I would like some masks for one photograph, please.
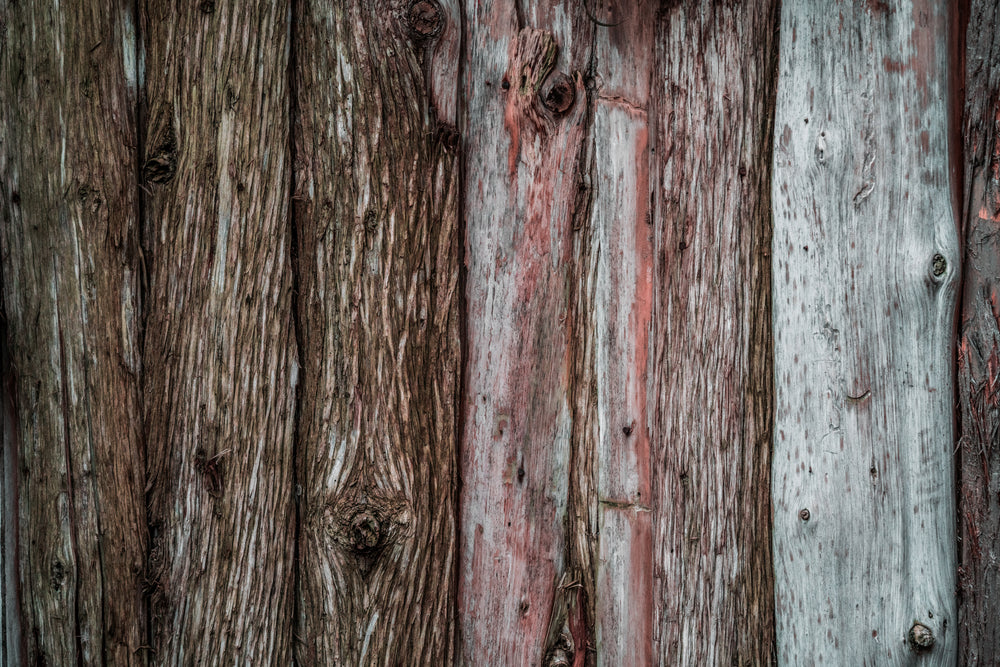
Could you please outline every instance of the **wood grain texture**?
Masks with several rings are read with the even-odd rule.
[[[4,658],[7,664],[141,664],[145,632],[141,580],[146,541],[139,373],[140,258],[137,226],[135,22],[132,3],[41,2],[4,3],[0,10],[0,238],[5,329],[4,426]]]
[[[293,328],[289,211],[291,177],[288,96],[289,5],[285,2],[220,2],[145,5],[142,24],[146,42],[148,126],[143,167],[146,208],[144,239],[149,274],[145,390],[151,541],[147,575],[151,586],[152,662],[159,664],[288,664],[292,661],[294,535],[293,458],[294,404],[298,372],[296,343]]]
[[[952,341],[959,256],[948,169],[948,29],[945,2],[900,1],[867,4],[783,3],[775,135],[773,278],[776,402],[773,479],[778,659],[788,664],[954,664],[957,643],[955,590]]]
[[[591,187],[588,219],[575,233],[577,301],[574,449],[591,451],[593,471],[573,465],[570,501],[580,496],[596,519],[577,527],[568,538],[580,554],[589,541],[594,583],[585,589],[592,598],[594,647],[599,665],[653,665],[653,545],[650,455],[651,430],[647,400],[647,368],[652,305],[653,243],[650,204],[649,117],[652,79],[657,78],[654,42],[656,10],[655,3],[623,3],[616,7],[593,3],[594,19],[606,25],[595,24],[588,76],[593,85],[587,100],[590,105],[587,177]]]
[[[575,549],[565,530],[594,525],[579,494],[574,519],[568,519],[571,471],[586,465],[589,452],[574,429],[573,287],[574,228],[586,220],[587,187],[581,173],[588,109],[581,72],[585,71],[588,23],[578,7],[537,2],[524,13],[517,4],[467,2],[462,127],[466,138],[465,203],[468,326],[463,443],[459,599],[462,639],[461,664],[584,664],[588,647],[588,597],[592,599],[592,565],[581,561],[593,541],[587,529],[573,536],[585,542]]]
[[[997,437],[1000,420],[1000,269],[1000,239],[995,235],[1000,218],[1000,7],[994,2],[974,0],[970,5],[965,54],[964,173],[964,206],[961,213],[965,241],[957,375],[960,414],[959,467],[959,663],[988,665],[1000,663],[1000,562],[1000,448]]]
[[[662,11],[656,26],[655,137],[652,158],[654,179],[652,228],[655,250],[650,371],[650,416],[654,474],[655,604],[656,662],[674,665],[760,665],[774,660],[773,581],[771,551],[770,458],[773,399],[770,317],[771,155],[777,48],[777,2],[764,0],[735,4],[686,2]]]
[[[299,420],[300,554],[297,663],[305,665],[346,664],[452,664],[456,658],[455,609],[458,393],[460,380],[458,176],[458,136],[447,115],[454,115],[455,92],[447,90],[455,47],[436,40],[457,38],[453,15],[432,2],[375,4],[361,1],[332,4],[307,1],[296,4],[294,77],[296,96],[294,208],[297,234],[298,316],[302,345],[303,389]]]

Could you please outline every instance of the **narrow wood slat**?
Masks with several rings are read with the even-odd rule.
[[[3,430],[4,450],[3,577],[4,643],[0,660],[6,664],[142,664],[145,626],[141,589],[146,542],[140,400],[138,392],[141,260],[138,245],[136,163],[136,26],[132,3],[47,2],[36,0],[5,4],[0,13],[0,243],[4,327]]]
[[[996,232],[1000,217],[1000,29],[1000,5],[990,0],[973,0],[968,10],[965,55],[964,137],[964,208],[960,211],[964,238],[963,279],[957,374],[960,425],[958,510],[959,524],[959,663],[988,665],[1000,663],[1000,579],[997,575],[996,557],[1000,551],[1000,446],[997,436],[1000,420],[998,397],[1000,370],[1000,242]],[[964,30],[964,22],[952,30]]]
[[[426,2],[377,4],[361,1],[331,3],[307,1],[295,3],[295,209],[298,286],[297,311],[302,349],[302,390],[299,418],[299,482],[301,486],[297,664],[452,664],[455,658],[456,478],[458,390],[460,380],[458,174],[459,137],[454,129],[457,37],[455,6]]]
[[[290,664],[292,657],[294,545],[293,432],[298,363],[293,327],[289,210],[291,179],[288,103],[289,4],[270,2],[205,1],[180,4],[143,3],[142,25],[147,63],[146,94],[148,125],[142,171],[145,193],[144,241],[149,275],[144,391],[148,440],[149,512],[152,533],[148,569],[152,631],[151,661],[156,664]]]
[[[955,536],[952,340],[959,254],[949,179],[948,128],[948,2],[898,0],[869,4],[783,3],[775,136],[773,278],[776,402],[773,480],[778,658],[782,663],[911,664],[923,652],[926,664],[953,664],[956,655]]]
[[[595,25],[588,75],[594,83],[588,138],[588,174],[591,198],[588,218],[575,235],[577,252],[577,376],[575,432],[581,435],[576,446],[593,450],[593,472],[586,497],[597,520],[587,527],[591,536],[590,561],[593,572],[594,640],[597,662],[606,665],[641,665],[653,663],[653,544],[650,451],[651,436],[647,381],[652,307],[653,253],[652,212],[650,208],[650,118],[651,81],[659,77],[655,65],[656,4],[635,3],[609,7],[592,2],[593,18],[606,25]],[[569,539],[577,547],[588,534],[582,525]],[[582,481],[582,471],[572,470]]]

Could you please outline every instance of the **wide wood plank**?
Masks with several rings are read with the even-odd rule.
[[[0,11],[0,249],[2,259],[3,351],[3,602],[5,634],[0,662],[12,665],[143,664],[146,623],[142,602],[142,577],[146,547],[141,406],[139,398],[141,287],[136,171],[136,92],[137,76],[134,4],[31,0],[4,4]]]
[[[956,655],[955,534],[952,345],[959,253],[949,178],[948,127],[948,2],[896,0],[869,4],[783,3],[775,135],[773,278],[776,402],[773,477],[778,659],[784,663],[881,664],[953,664]]]
[[[593,585],[591,498],[578,485],[593,476],[592,448],[574,428],[574,391],[591,391],[574,372],[574,229],[587,221],[587,186],[581,172],[587,128],[587,105],[583,79],[591,24],[579,6],[540,2],[525,8],[511,2],[466,2],[463,88],[466,105],[460,119],[466,147],[465,181],[467,348],[461,469],[462,478],[459,601],[463,664],[583,664],[591,640]]]
[[[654,475],[655,603],[656,662],[663,665],[768,664],[774,655],[773,581],[771,552],[770,457],[773,399],[770,305],[771,153],[777,46],[777,3],[768,0],[731,4],[707,2],[681,3],[663,11],[656,25],[653,173],[655,263],[650,367],[651,424]]]
[[[963,283],[960,319],[957,381],[960,414],[959,467],[959,663],[989,665],[1000,663],[1000,634],[996,626],[1000,613],[1000,578],[997,571],[997,559],[1000,555],[1000,443],[997,438],[1000,420],[1000,238],[996,233],[1000,217],[1000,5],[990,0],[973,0],[968,9],[965,51],[965,91],[963,127],[964,163],[964,205],[960,212],[964,239]],[[965,30],[964,22],[952,30]]]
[[[453,664],[456,644],[455,622],[458,389],[460,380],[458,174],[459,139],[454,127],[458,32],[455,7],[427,1],[378,5],[360,0],[340,3],[297,2],[294,24],[295,154],[296,173],[294,203],[298,281],[297,310],[302,359],[302,397],[299,415],[298,479],[301,486],[297,664]]]
[[[145,191],[144,242],[149,273],[145,389],[151,543],[148,567],[152,629],[151,661],[157,664],[290,664],[292,657],[294,546],[293,435],[298,364],[293,325],[289,211],[291,177],[288,99],[289,4],[268,2],[203,1],[178,5],[148,2],[143,5],[148,121],[142,173]]]

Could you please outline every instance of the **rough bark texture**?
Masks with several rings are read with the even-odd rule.
[[[0,11],[0,242],[6,339],[3,386],[4,493],[4,664],[139,664],[146,632],[140,582],[146,544],[138,342],[140,270],[137,217],[134,21],[132,3],[51,2],[4,3]]]
[[[361,0],[334,4],[305,0],[295,6],[300,10],[295,29],[295,88],[298,108],[295,133],[298,316],[302,346],[303,390],[299,415],[300,555],[297,661],[301,664],[452,664],[456,645],[455,624],[457,411],[460,380],[458,174],[458,136],[454,126],[454,88],[456,81],[438,70],[456,71],[453,17],[430,2],[375,4]]]
[[[145,394],[151,546],[148,563],[154,664],[288,664],[292,659],[294,527],[293,470],[294,399],[298,370],[293,324],[289,213],[291,178],[288,95],[289,6],[284,2],[255,2],[193,2],[179,6],[149,3],[142,16],[148,64],[145,90],[149,113],[142,173],[147,191],[144,240],[150,278],[145,348]]]
[[[771,211],[771,150],[777,51],[777,2],[762,0],[731,5],[711,2],[686,3],[664,10],[656,25],[658,79],[655,89],[654,203],[652,234],[655,240],[654,309],[650,364],[651,428],[653,439],[657,662],[666,665],[757,665],[772,662],[774,651],[773,580],[771,550],[770,459],[773,403],[770,277]]]
[[[958,395],[960,408],[959,491],[959,641],[961,664],[994,665],[1000,661],[1000,544],[1000,376],[1000,239],[996,234],[1000,216],[1000,29],[1000,6],[990,0],[973,0],[970,7],[967,36],[964,135],[965,206],[961,212],[965,244],[963,274],[964,278],[958,356]]]
[[[953,664],[956,654],[955,506],[953,492],[953,328],[959,253],[949,179],[947,103],[949,77],[947,3],[902,0],[867,4],[812,2],[783,3],[775,133],[773,288],[776,396],[773,478],[778,658],[783,663],[884,664]]]

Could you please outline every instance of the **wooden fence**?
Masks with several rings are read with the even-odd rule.
[[[188,0],[176,3],[69,0],[7,0],[0,5],[0,365],[3,369],[0,584],[3,665],[299,665],[996,664],[1000,659],[1000,351],[1000,10],[994,0],[747,0],[743,2],[612,0]]]

